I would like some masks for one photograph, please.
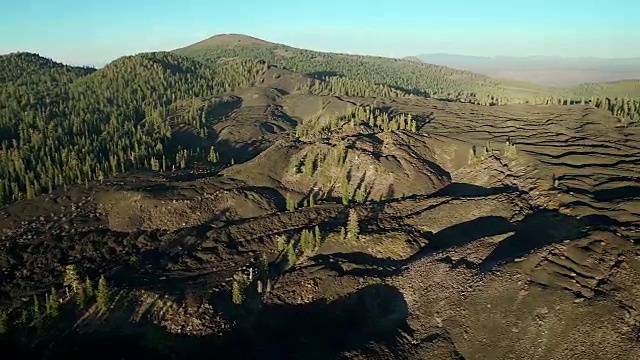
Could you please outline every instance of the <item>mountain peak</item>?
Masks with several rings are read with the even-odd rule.
[[[401,59],[403,60],[412,62],[423,63],[423,61],[419,58],[416,56],[408,56]]]
[[[212,45],[244,45],[253,44],[268,45],[272,45],[273,43],[257,38],[251,36],[240,34],[219,34],[211,37],[207,39],[202,41],[202,43],[206,42],[207,44]]]

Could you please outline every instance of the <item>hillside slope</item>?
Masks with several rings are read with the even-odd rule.
[[[533,96],[552,93],[551,89],[534,85],[509,89],[500,81],[481,75],[439,66],[412,61],[378,57],[320,52],[295,48],[260,40],[247,36],[235,35],[218,35],[186,47],[173,51],[178,54],[191,57],[209,63],[214,63],[220,59],[239,57],[264,60],[271,64],[288,68],[294,71],[316,76],[345,76],[353,79],[388,85],[414,94],[427,94],[434,97],[463,99],[482,98],[492,95],[499,97],[528,98]]]

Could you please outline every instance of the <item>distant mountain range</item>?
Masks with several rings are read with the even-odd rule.
[[[640,58],[579,58],[542,56],[518,57],[499,56],[495,57],[481,57],[441,53],[413,56],[406,59],[419,59],[426,63],[451,67],[457,69],[466,70],[494,77],[523,81],[546,85],[574,85],[584,83],[607,82],[632,79],[640,79]]]

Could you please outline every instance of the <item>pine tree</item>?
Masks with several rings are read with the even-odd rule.
[[[99,280],[96,298],[98,308],[102,311],[106,311],[110,304],[111,299],[110,298],[111,295],[105,277],[102,275]]]
[[[366,197],[366,195],[362,187],[361,187],[356,190],[355,198],[356,202],[357,202],[361,203],[365,201]]]
[[[316,240],[313,232],[306,229],[302,231],[301,235],[301,239],[300,246],[301,246],[304,253],[309,254],[313,253],[315,251],[316,245]]]
[[[212,145],[211,147],[207,158],[209,162],[213,163],[217,163],[219,160],[219,155],[218,153]]]
[[[322,237],[320,229],[318,225],[316,225],[314,231],[315,244],[314,245],[314,250],[318,250],[317,249],[322,243]]]
[[[293,198],[292,199],[288,193],[286,196],[286,203],[287,211],[295,211],[297,207],[296,201]]]
[[[76,292],[78,287],[80,284],[80,282],[77,270],[75,266],[76,265],[71,264],[66,266],[65,271],[64,279],[63,280],[63,284],[70,287],[74,293]]]
[[[30,325],[28,323],[28,315],[29,317],[28,310],[26,309],[22,309],[17,323],[19,325],[26,326]]]
[[[278,251],[283,251],[287,248],[288,242],[288,241],[285,235],[281,235],[276,238],[276,243]]]
[[[258,277],[263,284],[267,284],[266,283],[269,278],[269,265],[267,257],[263,252],[258,260],[258,264],[257,268],[258,272]]]
[[[359,235],[359,222],[357,214],[355,210],[354,209],[350,209],[348,218],[347,229],[347,239],[353,241],[353,240],[357,240]]]
[[[89,277],[86,277],[85,280],[84,286],[84,290],[87,300],[89,300],[95,295],[94,292],[93,285]]]
[[[349,204],[350,200],[350,193],[348,180],[346,176],[345,175],[341,184],[341,196],[342,204],[346,206],[347,205]]]
[[[8,332],[9,328],[9,321],[7,313],[3,310],[0,310],[0,335],[2,335]]]
[[[314,166],[315,157],[309,154],[307,154],[304,161],[304,171],[305,175],[310,176],[312,176],[314,171],[313,164]]]
[[[86,291],[84,286],[80,286],[77,291],[76,294],[75,298],[76,300],[76,304],[79,309],[83,309],[86,305],[88,296],[87,297]]]
[[[232,282],[232,302],[237,305],[241,305],[245,301],[246,297],[246,288],[248,284],[247,280],[245,275],[239,272],[234,275]]]
[[[59,298],[56,289],[52,286],[50,295],[48,297],[49,305],[48,303],[49,314],[48,314],[51,318],[55,318],[58,317],[59,313]]]
[[[290,266],[288,267],[295,265],[295,264],[297,260],[297,255],[294,246],[293,242],[291,242],[287,245],[285,257],[286,256],[287,265]]]
[[[33,315],[34,323],[37,329],[40,331],[43,325],[43,318],[40,307],[39,301],[36,295],[34,295],[33,298]]]

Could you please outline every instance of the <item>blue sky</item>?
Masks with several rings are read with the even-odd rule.
[[[612,57],[640,57],[640,0],[581,1],[569,0],[463,0],[384,0],[324,0],[100,0],[2,0],[0,15],[0,53],[31,51],[66,63],[95,65],[110,61],[120,56],[143,51],[168,50],[181,47],[219,33],[242,33],[289,45],[317,50],[368,54],[397,57],[426,53],[442,52],[483,56],[508,55],[519,56],[542,55]]]

